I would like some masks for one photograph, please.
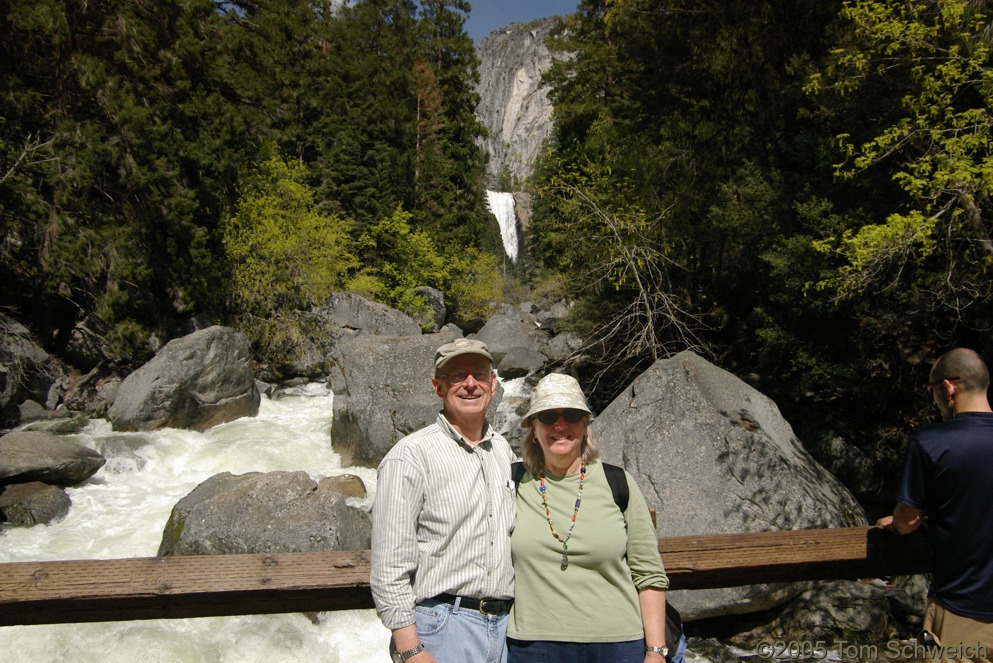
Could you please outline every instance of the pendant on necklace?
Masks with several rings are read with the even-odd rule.
[[[561,570],[564,571],[567,569],[569,564],[567,552],[567,544],[563,543],[562,560],[560,567]]]

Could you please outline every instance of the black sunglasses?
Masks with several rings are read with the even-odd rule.
[[[540,422],[546,425],[551,425],[558,421],[560,416],[564,418],[569,423],[576,423],[583,419],[588,413],[577,409],[567,409],[562,412],[551,410],[547,410],[539,412],[536,417]]]

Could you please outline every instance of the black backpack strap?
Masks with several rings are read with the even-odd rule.
[[[623,514],[626,512],[629,500],[629,490],[627,480],[624,469],[618,466],[607,463],[601,463],[603,468],[615,502]]]
[[[517,461],[519,462],[513,462],[511,466],[512,472],[512,477],[514,482],[515,488],[515,492],[519,489],[519,485],[523,477],[525,470],[523,462]]]

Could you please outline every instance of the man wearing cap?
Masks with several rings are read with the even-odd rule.
[[[509,469],[515,457],[506,440],[484,419],[497,385],[488,348],[478,340],[460,339],[437,348],[432,386],[444,405],[435,422],[399,440],[379,464],[376,498],[373,510],[371,588],[379,617],[392,634],[390,649],[392,660],[414,663],[501,663],[505,661],[507,618],[514,591],[509,538],[515,517],[515,492]]]

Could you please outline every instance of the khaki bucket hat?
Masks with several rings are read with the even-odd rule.
[[[540,380],[536,386],[532,396],[529,410],[520,423],[522,427],[528,427],[532,417],[541,411],[555,409],[577,409],[592,414],[578,381],[569,375],[554,373],[546,376]]]

